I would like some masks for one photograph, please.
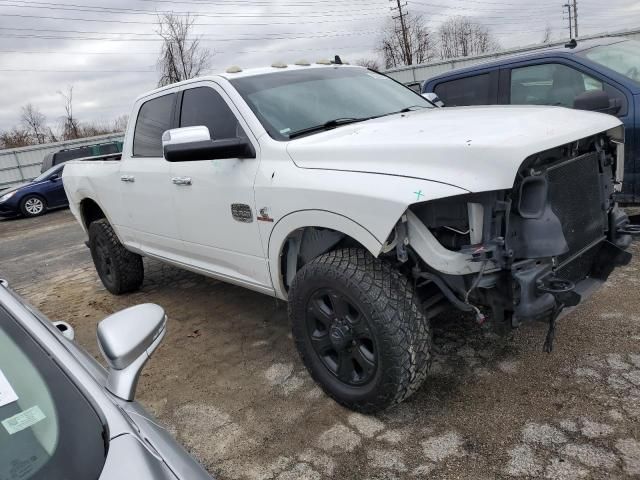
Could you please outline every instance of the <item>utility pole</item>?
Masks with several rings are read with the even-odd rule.
[[[397,7],[392,7],[392,11],[397,9],[398,13],[398,16],[392,17],[394,20],[399,19],[402,32],[404,59],[405,65],[412,65],[412,57],[405,20],[404,18],[407,14],[403,12],[403,7],[407,7],[407,3],[403,4],[402,5],[401,0],[395,0],[395,3],[397,3]],[[394,2],[394,0],[389,1]]]
[[[574,28],[574,33],[576,39],[578,36],[578,15],[577,4],[577,0],[573,0],[573,8]]]
[[[569,18],[568,17],[569,23],[569,34],[570,32],[569,38],[572,39],[573,37],[573,31],[572,12],[572,6],[568,3],[562,6],[567,9]]]

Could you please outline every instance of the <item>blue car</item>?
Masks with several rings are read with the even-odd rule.
[[[0,217],[11,217],[21,215],[28,217],[32,217],[40,215],[48,210],[60,207],[68,206],[68,201],[64,189],[62,179],[63,164],[52,167],[28,183],[0,191]]]
[[[625,125],[625,170],[622,191],[617,200],[623,203],[640,203],[640,42],[615,38],[570,42],[563,47],[551,47],[512,56],[448,72],[429,79],[423,85],[422,93],[435,93],[446,107],[477,105],[553,105],[612,114],[618,117]]]

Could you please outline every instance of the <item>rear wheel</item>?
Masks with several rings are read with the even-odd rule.
[[[374,412],[401,402],[417,390],[426,377],[430,362],[430,344],[431,340],[429,324],[411,284],[395,269],[361,249],[345,249],[324,254],[305,266],[297,273],[289,293],[289,311],[295,342],[302,359],[314,379],[327,394],[346,407],[363,412]]]
[[[21,213],[26,217],[34,217],[43,214],[46,208],[45,202],[43,198],[37,195],[28,195],[23,198],[20,204]]]
[[[105,288],[113,294],[118,295],[138,290],[142,284],[144,277],[144,268],[141,256],[127,250],[119,241],[113,229],[106,219],[101,219],[91,223],[89,227],[89,244],[92,257],[96,270]]]

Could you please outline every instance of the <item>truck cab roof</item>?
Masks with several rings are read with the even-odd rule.
[[[274,63],[272,66],[243,69],[240,67],[231,67],[226,71],[208,75],[201,76],[191,79],[175,83],[149,91],[139,96],[136,100],[137,101],[168,89],[206,80],[218,80],[222,79],[227,80],[269,74],[277,74],[286,71],[316,69],[339,68],[353,68],[364,69],[364,67],[346,64],[325,63],[325,61],[319,61],[323,63],[300,62],[293,64],[284,64]]]

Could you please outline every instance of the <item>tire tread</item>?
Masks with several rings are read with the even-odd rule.
[[[98,271],[99,275],[105,287],[114,295],[118,295],[135,291],[139,289],[143,282],[144,278],[144,268],[141,256],[126,249],[121,243],[112,227],[105,218],[92,222],[89,227],[89,234],[92,257],[94,257],[93,241],[94,238],[99,235],[107,240],[112,255],[113,265],[116,275],[116,279],[113,285],[107,285]],[[99,268],[95,258],[94,263],[97,271]]]
[[[373,397],[364,402],[354,402],[339,398],[321,384],[324,391],[339,403],[355,410],[368,413],[384,409],[403,401],[416,392],[427,376],[431,361],[431,333],[428,319],[420,306],[420,301],[410,281],[390,264],[374,257],[364,249],[348,248],[331,251],[318,257],[301,268],[295,278],[289,293],[289,314],[293,327],[296,345],[306,367],[318,383],[318,379],[311,367],[309,355],[305,350],[304,342],[296,332],[295,323],[305,321],[294,317],[294,311],[300,311],[298,290],[307,279],[319,273],[330,275],[347,283],[351,292],[363,302],[371,304],[376,318],[371,319],[376,326],[376,331],[383,331],[384,335],[379,335],[380,349],[386,357],[391,370],[383,375],[384,382]]]

